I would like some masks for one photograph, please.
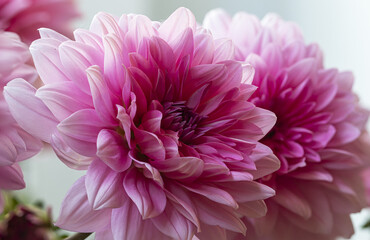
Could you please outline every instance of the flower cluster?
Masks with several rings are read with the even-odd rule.
[[[17,33],[25,43],[30,44],[31,42],[39,37],[37,30],[42,27],[49,27],[66,34],[70,33],[70,28],[69,24],[71,20],[79,16],[78,12],[75,5],[75,0],[2,0],[0,3],[0,29]]]
[[[275,15],[267,15],[261,22],[255,16],[240,12],[232,18],[221,10],[214,10],[207,15],[204,21],[205,27],[211,29],[217,38],[227,37],[231,38],[236,48],[235,59],[247,62],[254,66],[256,72],[252,83],[259,88],[251,98],[251,102],[276,114],[277,122],[273,129],[260,141],[269,146],[280,160],[281,168],[273,174],[260,179],[261,183],[267,184],[276,190],[276,196],[267,201],[269,211],[265,217],[256,220],[252,219],[245,220],[253,225],[254,231],[250,231],[250,239],[334,239],[339,236],[350,237],[353,231],[349,214],[360,210],[365,206],[364,191],[360,172],[364,169],[365,164],[370,155],[360,154],[369,146],[369,142],[363,141],[366,136],[365,127],[368,117],[368,112],[359,106],[357,97],[352,91],[353,75],[349,72],[340,72],[335,69],[324,69],[322,53],[316,44],[306,45],[298,28],[294,23],[285,22]]]
[[[50,15],[42,13],[46,8],[52,14],[72,5],[73,1],[18,1],[0,3],[0,28],[16,31],[28,42],[34,38],[34,27],[41,25],[56,29],[40,28],[40,38],[31,44],[30,49],[36,69],[44,85],[37,89],[30,84],[36,76],[34,70],[24,63],[28,60],[28,51],[14,34],[0,33],[0,52],[8,51],[4,59],[0,54],[0,78],[4,96],[0,96],[1,110],[0,189],[16,189],[24,186],[17,162],[38,153],[42,140],[50,144],[61,161],[75,170],[87,170],[86,175],[76,181],[65,197],[56,225],[67,230],[85,233],[95,232],[97,240],[148,239],[183,239],[328,240],[352,235],[353,231],[350,214],[367,206],[363,172],[370,160],[370,142],[365,127],[370,113],[359,105],[357,96],[352,92],[353,74],[324,68],[322,52],[316,44],[306,44],[298,27],[271,14],[262,19],[240,12],[233,17],[219,9],[208,13],[201,27],[188,9],[179,8],[163,22],[152,21],[143,15],[130,14],[119,17],[101,12],[94,17],[89,30],[77,29],[72,36],[66,36],[59,24],[77,15],[74,10],[62,15],[55,14],[55,22],[46,23]],[[20,29],[17,24],[28,19],[37,20]]]
[[[4,86],[11,80],[15,78],[22,78],[29,82],[33,82],[37,76],[35,69],[26,63],[31,57],[26,45],[20,41],[19,37],[16,34],[8,32],[0,32],[0,91],[1,89],[0,98],[0,178],[0,190],[14,190],[24,188],[25,184],[23,180],[22,172],[18,164],[18,162],[26,159],[34,155],[41,149],[43,143],[28,133],[21,128],[19,126],[11,115],[2,93]],[[4,202],[0,194],[0,214],[2,211]]]

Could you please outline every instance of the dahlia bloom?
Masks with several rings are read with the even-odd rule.
[[[70,34],[70,24],[71,20],[79,16],[79,14],[76,8],[74,0],[0,0],[0,29],[17,33],[25,43],[29,44],[39,37],[37,30],[42,27],[52,28],[65,34]]]
[[[365,125],[369,113],[359,106],[357,97],[352,91],[353,75],[349,72],[340,72],[335,69],[324,69],[322,53],[316,44],[306,45],[298,27],[294,23],[285,22],[275,15],[267,15],[261,22],[257,17],[244,13],[238,13],[232,18],[221,10],[214,10],[207,14],[204,21],[204,27],[211,29],[216,39],[231,38],[235,46],[235,59],[249,63],[255,68],[255,76],[252,84],[259,87],[249,100],[257,106],[270,110],[276,114],[277,122],[273,129],[260,141],[269,146],[280,160],[281,166],[277,172],[259,180],[276,190],[276,196],[266,201],[269,214],[258,220],[246,219],[247,223],[254,227],[247,234],[247,239],[282,239],[286,240],[295,239],[334,239],[338,236],[348,237],[354,233],[349,214],[358,211],[364,206],[364,192],[360,175],[365,159],[370,156],[360,154],[364,147],[369,148],[369,144],[362,144],[362,137],[365,133]]]
[[[274,195],[274,190],[253,180],[267,175],[279,168],[279,162],[270,149],[258,142],[274,125],[276,119],[275,114],[257,107],[247,100],[257,88],[251,85],[254,71],[251,66],[233,60],[233,47],[230,41],[214,41],[210,33],[198,26],[192,12],[181,7],[162,23],[154,22],[142,15],[124,15],[119,18],[105,13],[95,15],[89,30],[78,29],[74,32],[75,40],[71,40],[51,30],[41,29],[41,39],[35,41],[30,47],[36,67],[45,85],[37,90],[21,79],[15,80],[7,85],[5,94],[14,116],[22,127],[36,136],[50,143],[61,160],[71,168],[87,170],[87,174],[74,183],[63,203],[57,225],[64,229],[80,232],[96,232],[96,239],[192,239],[194,235],[201,239],[226,239],[226,229],[245,234],[246,228],[239,216],[245,215],[252,217],[263,216],[267,210],[263,200]]]
[[[30,54],[26,45],[20,41],[18,36],[16,34],[8,32],[0,32],[0,112],[0,190],[15,190],[24,188],[25,184],[23,180],[22,172],[17,162],[24,160],[36,154],[41,149],[42,145],[40,141],[33,137],[22,129],[19,126],[11,115],[2,93],[5,85],[12,79],[16,77],[21,77],[30,82],[34,81],[36,79],[37,75],[34,68],[26,64],[26,61],[30,59]],[[0,192],[0,213],[2,212],[4,203]]]

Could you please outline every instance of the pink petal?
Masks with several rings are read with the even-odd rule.
[[[174,158],[170,158],[163,161],[152,161],[151,164],[167,177],[171,179],[175,179],[184,182],[191,182],[198,178],[202,173],[204,164],[202,160],[198,158],[192,157],[176,157]]]
[[[103,121],[113,125],[117,124],[116,123],[116,116],[115,109],[114,105],[110,96],[111,95],[108,86],[99,66],[90,66],[86,71],[92,97],[95,109],[97,113]]]
[[[277,189],[277,193],[275,197],[273,198],[275,202],[276,202],[287,209],[296,214],[297,214],[305,219],[307,219],[311,217],[312,211],[310,207],[310,203],[306,201],[304,196],[303,196],[293,189],[289,189],[283,186]]]
[[[50,111],[40,99],[35,96],[36,89],[25,81],[21,79],[16,79],[8,83],[8,84],[4,89],[4,96],[8,104],[10,111],[20,126],[32,135],[46,142],[50,142],[51,135],[55,130],[58,122]]]
[[[112,33],[116,34],[118,36],[122,37],[123,35],[121,30],[117,23],[117,22],[113,16],[107,13],[101,12],[97,14],[94,17],[90,26],[90,31],[102,37],[104,35],[108,35],[106,34]]]
[[[87,93],[91,92],[90,91],[86,71],[90,66],[97,65],[101,67],[103,66],[101,54],[92,47],[79,42],[67,41],[59,45],[59,50],[60,58],[65,74],[74,82],[79,86],[81,90]]]
[[[226,191],[238,202],[246,202],[253,201],[270,198],[270,197],[275,196],[275,191],[271,188],[263,184],[253,181],[243,181],[239,182],[229,182],[219,183],[220,187],[225,191]]]
[[[156,217],[152,219],[153,224],[164,234],[172,238],[172,239],[191,240],[195,232],[195,226],[175,209],[171,205],[167,205],[163,213]]]
[[[18,164],[14,164],[10,166],[4,166],[0,167],[0,177],[1,175],[0,182],[0,189],[11,190],[17,190],[22,189],[25,187],[25,183],[23,179],[23,176],[22,171],[19,165]]]
[[[196,29],[197,24],[194,16],[191,12],[191,11],[185,8],[181,7],[176,10],[163,22],[158,30],[161,37],[167,41],[168,42],[170,42],[175,39],[187,28],[191,28],[194,32]]]
[[[65,142],[75,151],[80,154],[87,156],[95,156],[97,149],[96,143],[98,134],[105,124],[102,122],[96,112],[92,109],[84,109],[76,112],[64,120],[58,125],[58,129]]]
[[[201,231],[197,233],[196,232],[196,237],[193,238],[193,240],[208,239],[227,240],[226,230],[218,226],[209,226],[211,225],[202,224],[201,227]]]
[[[239,208],[238,207],[237,201],[233,197],[228,191],[224,190],[224,187],[218,187],[220,186],[215,187],[203,184],[199,184],[193,183],[188,186],[184,185],[185,188],[192,192],[196,193],[205,197],[212,201],[216,203],[225,205],[235,209]]]
[[[5,166],[10,165],[16,162],[17,156],[17,150],[13,143],[12,139],[7,136],[2,134],[0,137],[1,137],[0,152],[0,166]]]
[[[71,188],[64,199],[61,208],[60,212],[59,217],[55,225],[61,228],[69,231],[82,232],[98,232],[106,228],[106,226],[110,223],[111,215],[111,209],[93,210],[88,200],[85,185],[85,175],[76,181]]]
[[[134,204],[129,200],[127,200],[123,207],[117,209],[113,209],[112,214],[112,220],[111,222],[114,239],[137,239],[166,240],[171,240],[171,239],[159,231],[153,224],[151,220],[143,220],[142,217]]]
[[[105,79],[110,90],[116,94],[120,95],[119,90],[123,87],[126,77],[126,73],[125,68],[121,65],[127,66],[129,65],[127,57],[125,58],[123,53],[125,52],[123,45],[122,40],[115,35],[111,34],[103,37],[104,51],[104,71]]]
[[[227,60],[232,60],[234,57],[235,51],[234,46],[232,40],[223,38],[225,39],[221,39],[215,40],[215,51],[214,55],[213,62],[216,63]]]
[[[245,225],[236,214],[232,208],[225,206],[219,204],[209,200],[197,198],[194,198],[193,201],[196,202],[196,205],[199,218],[203,223],[214,226],[219,226],[228,230],[245,234],[246,232],[246,227]]]
[[[80,170],[86,170],[91,163],[93,159],[93,158],[80,155],[69,147],[60,135],[59,133],[54,133],[52,136],[50,145],[52,146],[54,151],[60,160],[69,167],[73,169]]]
[[[30,51],[32,55],[34,63],[42,80],[45,84],[63,82],[70,81],[69,77],[64,73],[64,69],[59,56],[58,48],[61,42],[57,40],[44,39],[40,39],[33,42],[30,47]]]
[[[103,45],[101,37],[98,35],[85,29],[77,29],[73,32],[75,40],[78,42],[84,43],[93,47],[97,50],[101,50],[99,51],[103,52]]]
[[[74,82],[69,81],[67,82],[62,82],[44,85],[36,91],[36,96],[41,99],[58,120],[62,121],[63,120],[75,112],[82,109],[87,108],[92,108],[93,106],[91,96],[83,92],[78,88]]]
[[[59,33],[51,29],[45,28],[39,28],[38,30],[41,38],[45,39],[46,38],[53,39],[57,40],[61,42],[65,41],[70,40],[70,39]]]
[[[120,135],[115,132],[111,130],[103,129],[99,133],[97,140],[97,156],[108,166],[114,171],[121,172],[127,170],[130,166],[132,162],[128,154],[130,149],[125,147],[125,143]]]
[[[203,22],[203,26],[206,28],[211,30],[215,38],[219,38],[227,36],[231,22],[231,18],[227,13],[227,12],[222,9],[215,9],[210,11],[209,11],[204,18]]]
[[[166,205],[166,197],[164,192],[162,188],[155,182],[151,180],[146,178],[139,173],[134,169],[129,170],[124,179],[123,184],[127,194],[136,205],[143,219],[150,218],[157,216],[163,212]]]
[[[244,203],[240,203],[239,205],[238,212],[242,214],[244,216],[246,216],[250,218],[260,218],[266,215],[268,211],[267,207],[264,201],[262,200],[255,200],[257,201],[252,201]]]
[[[135,139],[137,143],[141,150],[141,153],[153,160],[163,161],[165,158],[165,150],[163,144],[159,138],[154,134],[150,132],[134,128],[134,133]]]
[[[124,202],[124,198],[123,179],[124,175],[120,173],[115,172],[99,159],[95,159],[91,164],[88,169],[85,182],[88,199],[94,210],[98,210],[106,208],[118,208],[122,206]]]
[[[334,136],[329,143],[328,146],[332,147],[337,146],[339,146],[350,143],[359,137],[361,133],[359,128],[350,123],[343,122],[335,125],[336,131]]]

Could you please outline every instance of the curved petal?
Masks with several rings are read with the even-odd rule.
[[[55,225],[63,229],[71,231],[80,232],[98,232],[105,229],[110,222],[111,216],[111,209],[93,210],[88,200],[85,185],[85,175],[75,182],[67,194],[62,203],[60,211],[59,217]]]
[[[134,169],[129,169],[123,181],[123,185],[127,194],[136,205],[143,219],[156,217],[164,211],[166,204],[166,196],[161,186],[160,186],[155,182],[151,180],[146,178],[139,173]]]
[[[95,211],[96,210],[107,208],[118,208],[122,206],[125,199],[124,196],[123,180],[124,174],[118,173],[114,171],[105,164],[99,159],[95,159],[91,164],[88,169],[86,176],[85,184],[88,198],[90,203]]]
[[[87,156],[95,156],[97,149],[96,143],[98,134],[100,130],[104,128],[105,124],[101,121],[97,113],[92,109],[83,109],[76,112],[64,120],[58,125],[58,129],[65,142],[75,151],[80,154]]]
[[[0,167],[0,177],[1,175],[0,182],[0,189],[11,190],[17,190],[22,189],[25,187],[25,183],[23,179],[23,176],[22,171],[19,165],[17,164],[12,164],[14,165]]]
[[[4,89],[4,96],[8,104],[10,111],[20,126],[32,135],[46,142],[50,142],[51,138],[51,134],[55,131],[58,121],[50,111],[40,99],[35,96],[36,89],[31,85],[22,79],[15,79],[7,84],[7,85]]]

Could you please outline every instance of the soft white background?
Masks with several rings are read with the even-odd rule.
[[[240,11],[246,11],[254,14],[261,18],[268,12],[276,12],[287,20],[293,21],[299,24],[303,32],[307,42],[316,42],[320,44],[325,54],[325,63],[327,67],[336,67],[342,70],[353,70],[356,80],[354,88],[360,97],[363,105],[370,108],[370,60],[370,0],[312,0],[308,1],[286,0],[176,0],[79,0],[80,8],[84,16],[75,26],[87,29],[94,14],[100,11],[104,11],[119,15],[123,13],[137,13],[144,14],[155,20],[163,20],[178,7],[183,6],[188,7],[196,16],[201,23],[205,13],[211,9],[220,7],[225,9],[231,14]],[[47,204],[52,205],[56,217],[65,194],[74,181],[85,173],[69,169],[58,160],[50,149],[46,149],[33,159],[24,163],[23,168],[28,188],[19,193],[33,199],[43,199]],[[351,240],[370,240],[370,234],[369,230],[360,230],[360,226],[370,216],[369,211],[364,211],[360,214],[356,214],[353,218],[356,226],[356,233]]]

